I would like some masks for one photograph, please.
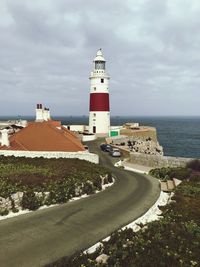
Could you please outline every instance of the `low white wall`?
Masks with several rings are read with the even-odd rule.
[[[97,136],[96,138],[96,135],[82,135],[82,141],[84,142],[96,140]]]
[[[119,128],[119,130],[123,128],[123,126],[110,126],[110,130],[118,130]]]
[[[10,150],[0,150],[0,155],[7,156],[23,157],[32,158],[40,157],[47,158],[76,158],[82,160],[84,160],[97,164],[99,163],[99,156],[95,154],[87,152],[60,152],[54,151],[28,151]]]
[[[68,129],[68,126],[69,126],[71,131],[77,131],[84,132],[85,130],[85,125],[64,125],[63,126]]]

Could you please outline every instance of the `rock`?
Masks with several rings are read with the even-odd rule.
[[[0,208],[3,209],[9,210],[12,209],[12,204],[10,199],[8,198],[4,198],[0,197]]]
[[[21,203],[23,196],[23,192],[17,192],[11,195],[12,200],[13,199],[15,205],[15,209],[16,207],[17,209],[21,207]]]
[[[103,254],[99,255],[96,259],[96,262],[99,263],[101,263],[106,264],[109,257],[109,256],[105,254]]]

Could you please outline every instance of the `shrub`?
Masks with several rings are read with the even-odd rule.
[[[0,209],[0,215],[3,216],[8,215],[9,211],[8,209],[4,208],[2,209]]]
[[[94,186],[97,190],[101,190],[102,188],[102,181],[101,176],[100,178],[99,176],[95,178],[93,184]]]
[[[187,168],[192,169],[192,170],[200,172],[200,160],[197,159],[195,160],[190,161],[187,165]]]
[[[108,178],[106,177],[104,177],[103,182],[104,186],[106,184],[108,184]]]
[[[190,177],[189,176],[190,181],[196,182],[200,182],[200,173],[193,172],[195,173],[192,173]]]
[[[84,185],[83,189],[83,193],[87,194],[88,195],[89,195],[94,193],[94,189],[92,184],[88,182],[87,181]]]
[[[113,182],[113,178],[111,173],[109,172],[107,176],[108,180],[108,183],[112,183]]]
[[[47,198],[45,199],[44,204],[45,205],[50,206],[48,205],[56,204],[55,195],[53,192],[50,192]]]
[[[184,195],[182,196],[194,197],[198,197],[196,196],[200,197],[200,187],[198,187],[188,184],[188,185],[186,184],[184,185],[183,185],[177,188],[177,191],[181,192]]]
[[[67,199],[67,194],[64,188],[60,187],[58,191],[57,189],[54,196],[55,200],[55,202],[58,203],[64,203],[66,202],[68,198]]]
[[[14,207],[13,209],[12,207],[12,212],[15,213],[19,212],[19,210],[18,209]]]
[[[176,178],[182,180],[188,179],[191,174],[191,170],[187,168],[179,167],[175,168],[171,168],[167,167],[168,168],[162,167],[164,168],[157,168],[150,171],[150,174],[156,178],[163,180],[167,180],[169,179]]]
[[[28,191],[24,192],[22,199],[21,206],[22,204],[22,209],[37,210],[41,205],[42,204],[39,199],[38,199],[33,191]]]

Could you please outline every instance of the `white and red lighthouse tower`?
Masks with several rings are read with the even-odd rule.
[[[94,59],[94,68],[90,76],[91,85],[90,90],[90,102],[89,125],[89,131],[92,133],[96,133],[98,137],[99,136],[106,136],[109,134],[110,124],[110,119],[109,96],[109,87],[108,89],[109,81],[110,77],[106,74],[105,68],[105,64],[106,62],[103,56],[101,49],[99,49],[95,58]]]

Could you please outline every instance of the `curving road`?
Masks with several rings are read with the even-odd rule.
[[[129,223],[146,212],[153,204],[159,196],[160,191],[158,181],[152,178],[145,176],[118,169],[113,166],[110,156],[105,153],[98,150],[98,142],[90,144],[90,151],[98,151],[100,158],[100,163],[104,165],[110,169],[116,178],[115,184],[111,187],[100,193],[96,194],[84,199],[43,210],[41,210],[9,219],[0,221],[0,267],[18,266],[22,267],[41,266],[54,261],[64,256],[69,256],[81,250],[89,247],[108,235],[113,231]]]

